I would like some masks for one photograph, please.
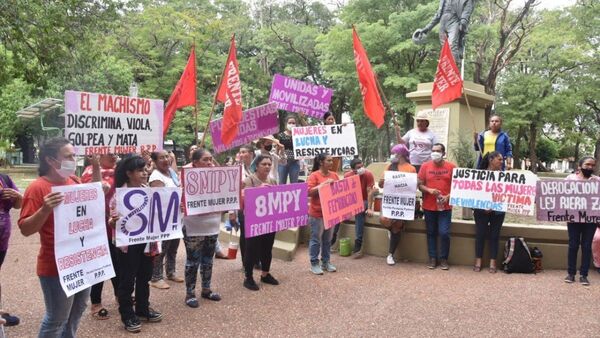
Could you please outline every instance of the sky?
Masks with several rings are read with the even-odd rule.
[[[543,9],[556,9],[575,4],[576,0],[538,0],[539,4],[536,8]],[[336,4],[341,3],[348,3],[349,0],[314,0],[320,2],[326,5],[331,9],[336,8]],[[524,0],[514,0],[514,6],[521,6],[524,2]],[[282,2],[289,0],[278,0]]]

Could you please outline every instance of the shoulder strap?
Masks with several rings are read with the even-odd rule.
[[[503,263],[504,264],[508,264],[511,260],[513,256],[515,248],[515,239],[516,238],[512,237],[508,240],[510,241],[509,251],[507,256]],[[509,243],[508,241],[507,244]]]
[[[530,251],[523,237],[519,237],[519,239],[523,246],[526,251],[527,252],[530,259],[530,260],[532,259]]]

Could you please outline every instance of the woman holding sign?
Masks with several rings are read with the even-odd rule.
[[[184,237],[183,239],[186,250],[185,277],[186,291],[185,301],[186,305],[193,308],[197,308],[199,304],[195,291],[199,267],[202,280],[202,286],[201,297],[207,299],[214,301],[221,301],[221,296],[217,293],[212,291],[211,287],[213,260],[216,250],[217,245],[222,213],[220,211],[211,213],[187,216],[183,217],[183,231]],[[196,168],[214,167],[214,163],[213,158],[211,153],[203,148],[199,148],[192,153],[192,160],[191,167]]]
[[[286,119],[286,126],[285,130],[276,135],[276,139],[284,146],[284,149],[287,160],[285,161],[281,161],[278,166],[279,174],[279,184],[286,184],[289,176],[289,183],[297,183],[300,169],[299,161],[295,160],[292,136],[292,128],[296,127],[297,123],[295,115],[288,115]]]
[[[582,258],[581,256],[580,275],[579,282],[583,285],[588,286],[590,284],[587,278],[592,255],[592,242],[598,224],[592,223],[567,223],[567,227],[569,240],[568,249],[568,274],[564,280],[567,283],[573,283],[575,279],[578,249],[581,245]],[[600,181],[600,177],[593,174],[596,163],[595,158],[591,156],[586,156],[578,161],[579,171],[566,177],[565,180],[587,180]]]
[[[309,213],[309,222],[311,229],[311,236],[309,244],[309,251],[311,263],[311,273],[318,275],[322,275],[324,270],[331,272],[337,271],[336,267],[330,262],[330,251],[333,228],[325,229],[324,225],[319,192],[320,187],[335,181],[339,180],[338,175],[330,169],[333,167],[333,160],[330,155],[320,154],[315,157],[312,172],[308,178],[307,182],[308,188],[308,195],[310,196]],[[321,264],[319,264],[319,252],[321,255]]]
[[[256,291],[260,290],[253,278],[253,270],[254,264],[260,261],[262,273],[260,279],[262,283],[274,285],[280,284],[269,272],[272,259],[272,250],[276,233],[268,233],[245,239],[245,248],[244,261],[245,279],[243,285],[250,290]],[[245,178],[243,184],[243,188],[250,188],[277,185],[277,182],[269,176],[272,164],[271,156],[265,155],[258,155],[255,160],[256,166],[256,170],[254,174]],[[242,233],[241,237],[245,236],[244,224],[241,224]],[[242,201],[244,200],[242,195]]]
[[[153,268],[153,259],[158,253],[157,243],[148,243],[136,244],[118,248],[118,259],[119,263],[117,275],[119,275],[119,284],[117,292],[121,319],[127,331],[132,332],[141,332],[141,325],[139,316],[150,322],[158,322],[162,320],[162,314],[149,307],[149,282],[152,276]],[[133,188],[146,186],[147,179],[146,162],[143,158],[137,155],[132,155],[120,161],[115,171],[115,186]],[[119,218],[117,212],[116,198],[113,196],[110,202],[111,214],[109,225],[114,228]],[[135,312],[133,306],[133,300],[131,296],[135,288]]]
[[[475,255],[476,257],[473,271],[477,272],[481,271],[483,252],[487,232],[489,232],[489,248],[490,254],[489,273],[497,273],[497,268],[496,259],[498,252],[500,230],[503,224],[505,216],[504,212],[490,210],[474,209],[474,218],[476,226],[475,247]],[[504,158],[501,152],[493,151],[486,154],[479,163],[478,169],[498,171],[502,170]]]
[[[41,146],[39,154],[40,163],[38,169],[39,177],[30,184],[24,194],[21,213],[18,223],[22,235],[29,236],[39,232],[41,245],[37,260],[37,270],[44,298],[46,312],[39,331],[39,337],[75,337],[80,320],[90,296],[90,287],[67,298],[62,288],[55,258],[54,228],[55,229],[53,209],[63,202],[64,198],[63,193],[51,192],[53,186],[75,185],[79,183],[79,179],[74,175],[76,168],[74,148],[66,138],[59,137],[50,139]],[[94,161],[94,173],[95,181],[100,181],[99,163]]]

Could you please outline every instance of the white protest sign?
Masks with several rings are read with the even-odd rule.
[[[116,247],[175,239],[183,237],[180,211],[181,189],[176,187],[163,187],[159,188],[116,188],[117,211],[120,218],[116,224]]]
[[[189,216],[208,213],[240,209],[241,166],[232,166],[228,167],[182,168],[182,183],[184,194],[185,215]]]
[[[538,177],[530,171],[498,171],[482,170],[463,168],[454,168],[453,172],[450,199],[450,205],[477,209],[490,210],[530,216],[533,216],[535,211],[535,203],[536,186]]]
[[[113,153],[139,153],[146,150],[151,152],[163,149],[163,126],[164,104],[162,100],[140,98],[115,95],[70,91],[65,91],[65,136],[75,147],[76,155],[104,154]]]
[[[391,219],[410,220],[414,219],[417,183],[417,174],[393,171],[384,171],[384,183],[382,203],[382,215],[387,218]]]
[[[358,155],[357,143],[354,124],[346,124],[344,125],[321,125],[301,127],[296,127],[292,129],[293,146],[295,159],[311,159],[318,155],[323,153],[335,157],[345,157]]]
[[[64,201],[54,209],[54,233],[55,257],[61,285],[67,297],[83,290],[97,283],[110,279],[115,276],[109,250],[105,219],[105,202],[101,182],[87,184],[56,186],[52,187],[52,192],[61,192],[64,196]]]

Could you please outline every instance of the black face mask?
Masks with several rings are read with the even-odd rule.
[[[585,178],[589,178],[591,177],[593,173],[593,169],[582,169],[584,168],[580,169],[580,170],[582,174]]]
[[[267,145],[263,147],[265,148],[264,149],[267,151],[271,151],[273,147],[273,145]]]

